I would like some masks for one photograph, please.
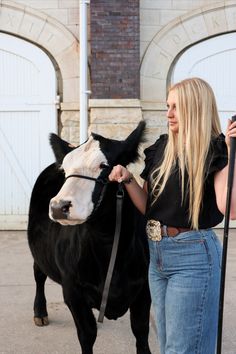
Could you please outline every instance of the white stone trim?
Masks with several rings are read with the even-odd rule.
[[[127,107],[133,108],[137,107],[139,108],[141,107],[139,99],[90,99],[89,102],[89,107],[92,108],[106,108],[104,107],[111,108],[121,107],[125,108]]]

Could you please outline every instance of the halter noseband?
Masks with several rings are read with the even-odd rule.
[[[101,203],[105,194],[109,180],[106,178],[96,178],[84,175],[76,174],[72,174],[68,176],[64,179],[66,180],[69,178],[73,177],[85,179],[93,181],[96,183],[100,183],[102,185],[102,189],[100,193],[100,196],[98,200],[95,205],[91,215],[89,216],[87,220],[91,220],[94,216],[94,215]]]
[[[100,178],[96,178],[84,175],[76,174],[72,174],[68,176],[64,179],[67,180],[69,178],[73,177],[85,179],[94,181],[102,184],[105,185],[109,183],[109,180],[104,178],[105,179]]]

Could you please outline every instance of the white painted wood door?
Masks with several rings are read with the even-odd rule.
[[[40,172],[49,164],[54,161],[48,138],[50,132],[57,132],[56,91],[56,76],[54,68],[48,56],[36,46],[28,42],[10,35],[0,33],[0,148],[0,171],[1,175],[0,192],[0,229],[4,230],[11,229],[26,229],[27,225],[29,202],[32,189],[35,181]]]
[[[177,62],[173,70],[171,81],[174,83],[188,77],[199,77],[207,81],[213,89],[215,94],[223,133],[225,133],[228,118],[231,118],[232,115],[236,114],[236,92],[235,88],[236,68],[236,33],[229,33],[212,38],[199,43],[191,47],[183,53]],[[236,221],[231,221],[230,225],[236,229]],[[223,223],[219,225],[222,227]]]

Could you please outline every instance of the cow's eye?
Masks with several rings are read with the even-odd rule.
[[[101,170],[102,169],[110,167],[108,166],[110,165],[105,162],[102,162],[100,165]]]

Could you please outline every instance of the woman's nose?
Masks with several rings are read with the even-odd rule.
[[[166,115],[168,117],[173,117],[173,110],[169,109],[168,108]]]

